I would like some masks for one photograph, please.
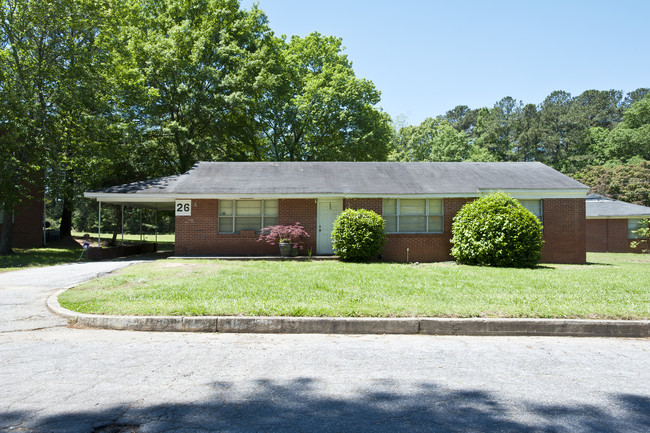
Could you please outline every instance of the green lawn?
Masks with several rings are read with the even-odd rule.
[[[175,240],[175,234],[158,234],[157,237],[159,249],[173,248]],[[97,232],[72,232],[72,236],[82,238],[84,234],[90,234],[90,240],[94,246],[96,246],[98,234]],[[139,234],[130,234],[124,233],[124,243],[139,243],[141,239]],[[155,234],[143,234],[143,240],[146,242],[155,242],[156,238]],[[102,245],[104,245],[106,241],[112,239],[112,232],[102,232]],[[117,237],[118,244],[122,241],[122,236],[120,232]]]
[[[78,259],[82,251],[80,247],[59,247],[55,248],[31,248],[27,249],[13,248],[14,254],[6,256],[0,256],[0,272],[22,269],[22,268],[40,266],[48,266],[72,262]]]
[[[650,256],[629,254],[588,254],[589,265],[545,265],[535,269],[512,269],[473,267],[444,263],[411,265],[384,263],[360,264],[327,261],[291,262],[181,260],[166,260],[131,266],[107,277],[95,280],[65,292],[58,298],[65,308],[88,313],[142,315],[242,315],[388,317],[435,316],[450,317],[540,317],[650,319]]]

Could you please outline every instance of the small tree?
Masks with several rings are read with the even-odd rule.
[[[542,237],[542,226],[539,220],[516,200],[502,193],[494,193],[476,200],[463,206],[454,218],[452,229],[453,237],[451,241],[453,245],[451,253],[459,264],[486,266],[513,267],[535,267],[541,259]]]
[[[258,242],[262,241],[267,243],[270,245],[275,245],[281,243],[291,243],[294,248],[302,248],[304,243],[304,239],[310,237],[299,222],[292,225],[276,225],[263,228],[258,238]]]
[[[633,231],[633,233],[637,238],[629,244],[633,248],[641,247],[641,251],[645,253],[650,253],[650,218],[646,218],[640,221],[640,227]]]
[[[347,209],[339,215],[334,224],[332,233],[333,247],[342,260],[361,261],[370,259],[379,255],[382,250],[386,236],[384,232],[385,222],[381,216],[374,212],[369,210],[363,209],[356,210],[352,209]]]

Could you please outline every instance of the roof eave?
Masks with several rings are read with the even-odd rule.
[[[411,194],[359,193],[346,193],[338,192],[324,193],[320,192],[308,193],[218,193],[203,194],[189,193],[157,193],[153,192],[143,193],[119,193],[85,192],[84,197],[103,202],[117,203],[140,202],[166,202],[171,203],[178,199],[252,199],[256,198],[277,199],[333,197],[356,198],[395,198],[424,197],[447,198],[473,198],[498,191],[503,192],[515,198],[530,198],[534,199],[553,198],[585,198],[587,189],[532,190],[526,189],[481,189],[475,192],[438,192]]]

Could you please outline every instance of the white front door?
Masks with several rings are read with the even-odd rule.
[[[317,243],[317,249],[316,253],[320,255],[334,254],[331,237],[334,222],[338,216],[343,210],[343,198],[337,199],[318,199],[318,209],[317,222],[318,226]]]

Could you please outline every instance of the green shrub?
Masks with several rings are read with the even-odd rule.
[[[333,245],[335,250],[342,260],[358,261],[367,260],[376,257],[382,250],[386,236],[384,232],[385,223],[382,217],[375,212],[363,209],[355,210],[351,209],[347,209],[339,215],[334,224],[332,234]]]
[[[516,200],[502,193],[494,193],[476,200],[463,206],[454,218],[452,229],[453,237],[451,241],[453,245],[451,253],[459,264],[487,266],[510,267],[535,267],[541,259],[542,237],[542,226],[539,220]]]

